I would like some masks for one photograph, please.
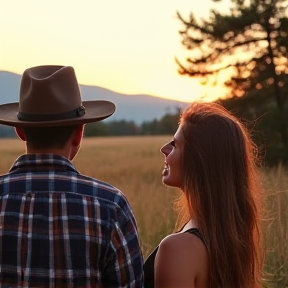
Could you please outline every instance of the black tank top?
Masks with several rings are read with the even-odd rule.
[[[144,288],[154,288],[154,263],[155,259],[159,246],[157,246],[153,252],[149,255],[144,264]],[[199,237],[203,242],[205,244],[203,237],[197,228],[193,228],[189,229],[182,233],[190,233],[195,235]]]

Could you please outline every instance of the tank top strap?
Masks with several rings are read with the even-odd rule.
[[[201,241],[205,244],[206,248],[207,246],[203,237],[199,230],[200,229],[195,228],[191,228],[187,230],[182,233],[188,233],[196,235],[197,237],[201,239]]]

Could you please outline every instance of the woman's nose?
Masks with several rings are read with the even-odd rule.
[[[160,151],[166,156],[168,156],[172,150],[173,148],[173,147],[170,143],[170,142],[161,147]]]

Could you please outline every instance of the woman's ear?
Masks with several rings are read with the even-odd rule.
[[[19,138],[20,139],[23,141],[27,141],[26,140],[25,134],[23,128],[19,127],[15,127],[14,130],[15,128],[15,132],[16,134]]]

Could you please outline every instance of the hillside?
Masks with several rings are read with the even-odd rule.
[[[151,121],[155,119],[159,119],[164,115],[170,112],[174,113],[177,108],[183,108],[187,106],[187,103],[179,101],[175,101],[171,100],[148,95],[125,95],[103,88],[96,86],[89,86],[80,84],[80,88],[83,100],[93,100],[97,99],[113,101],[116,105],[116,112],[105,121],[122,120],[133,121],[139,125],[145,121]],[[0,89],[1,93],[0,98],[0,104],[11,102],[18,102],[18,96],[21,76],[17,74],[5,71],[0,71]]]

